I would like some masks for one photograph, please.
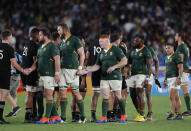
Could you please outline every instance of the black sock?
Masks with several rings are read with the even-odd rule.
[[[75,117],[76,120],[78,121],[80,118],[80,112],[76,112]]]
[[[25,120],[29,120],[31,117],[32,112],[32,108],[26,108],[25,116]]]
[[[96,116],[96,111],[95,110],[91,110],[91,117],[95,118]]]
[[[5,103],[5,101],[0,101],[0,119],[3,119],[3,114]]]
[[[114,111],[110,110],[107,112],[107,117],[108,119],[112,118],[113,112]]]
[[[72,112],[72,119],[75,119],[76,112]]]

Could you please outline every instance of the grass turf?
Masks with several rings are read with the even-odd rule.
[[[22,111],[18,113],[16,118],[4,118],[8,121],[12,123],[8,125],[0,125],[0,131],[40,131],[54,131],[52,130],[59,131],[63,130],[68,131],[97,131],[101,130],[108,131],[125,131],[123,130],[136,131],[142,130],[151,131],[181,131],[179,130],[190,131],[191,129],[191,117],[184,117],[184,120],[166,120],[167,114],[166,116],[166,112],[170,110],[169,101],[169,97],[167,96],[153,96],[153,121],[137,122],[129,121],[126,123],[122,124],[115,122],[102,124],[92,123],[89,122],[90,118],[90,113],[91,115],[90,108],[91,96],[87,95],[85,99],[85,110],[87,119],[87,123],[83,124],[71,123],[71,116],[70,107],[68,103],[67,112],[67,122],[62,124],[48,124],[44,125],[32,124],[25,124],[23,123],[24,119],[25,107],[24,102],[25,104],[25,95],[19,93],[18,98],[18,105],[22,107]],[[126,107],[128,118],[133,119],[134,119],[137,114],[134,107],[133,106],[130,97],[127,98],[128,103]],[[97,117],[98,119],[101,115],[101,98],[100,96],[97,111]],[[11,107],[9,103],[7,101],[5,108],[5,110],[4,115],[5,115],[10,111]],[[182,107],[182,111],[186,111],[184,100],[182,96],[181,95]],[[69,102],[71,99],[71,95],[69,95]],[[60,114],[60,109],[59,112]]]

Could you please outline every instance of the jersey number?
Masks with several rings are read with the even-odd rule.
[[[3,59],[3,50],[0,50],[0,59]]]
[[[28,48],[26,47],[24,47],[23,56],[27,56],[27,54]]]
[[[99,47],[94,46],[94,57],[97,53],[98,55],[101,51],[101,48]]]

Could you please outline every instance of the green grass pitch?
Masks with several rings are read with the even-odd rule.
[[[116,122],[114,123],[107,123],[103,124],[91,123],[89,122],[90,118],[90,108],[91,96],[87,95],[85,99],[85,110],[88,122],[84,124],[72,123],[71,122],[71,116],[70,107],[68,103],[67,112],[67,122],[62,124],[48,124],[44,125],[32,124],[25,124],[23,123],[25,110],[25,95],[19,93],[18,98],[18,105],[22,107],[22,111],[18,113],[16,118],[4,118],[8,121],[12,123],[9,125],[0,125],[0,131],[191,131],[191,117],[184,117],[184,120],[175,120],[167,121],[166,118],[167,117],[166,112],[169,111],[170,107],[169,102],[169,97],[167,96],[154,96],[152,97],[153,101],[153,121],[147,121],[139,123],[138,122],[128,121],[127,123],[121,124]],[[133,106],[130,98],[129,96],[127,100],[128,104],[127,103],[126,107],[128,118],[133,119],[135,118],[136,114],[135,108]],[[101,97],[100,97],[97,109],[97,117],[98,119],[101,115]],[[6,105],[4,115],[8,113],[10,110],[10,105],[7,101]],[[184,100],[182,96],[181,95],[182,107],[182,111],[186,111]],[[69,100],[71,100],[71,95],[69,95]],[[147,105],[145,109],[147,110]],[[59,112],[60,114],[60,109]]]

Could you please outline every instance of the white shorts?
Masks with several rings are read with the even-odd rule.
[[[151,74],[150,78],[147,78],[148,82],[149,85],[153,85],[153,74]]]
[[[127,88],[127,92],[129,92],[130,85],[131,77],[129,78],[127,78],[126,81]]]
[[[37,87],[35,86],[26,85],[26,91],[29,92],[37,92]]]
[[[113,91],[121,91],[122,89],[122,80],[101,80],[100,83],[100,89],[109,88]]]
[[[179,90],[180,89],[180,85],[177,85],[176,81],[177,83],[177,77],[173,77],[171,78],[167,78],[168,86],[169,89],[178,89]]]
[[[41,87],[45,87],[43,88],[54,90],[54,87],[58,86],[55,82],[54,77],[46,76],[41,76],[39,80],[39,86]]]
[[[181,79],[181,86],[183,86],[188,87],[189,77],[189,73],[187,73],[183,72]]]
[[[128,84],[129,84],[129,87],[134,88],[143,88],[142,84],[145,79],[146,79],[146,75],[140,74],[132,76],[131,76],[130,80]]]
[[[60,81],[59,86],[68,86],[70,83],[71,88],[74,87],[79,87],[79,77],[80,76],[76,75],[77,71],[76,69],[61,69],[60,74]]]

